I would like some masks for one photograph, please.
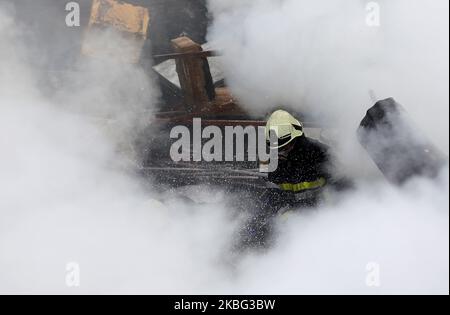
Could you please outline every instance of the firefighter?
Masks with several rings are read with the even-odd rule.
[[[269,173],[269,181],[277,186],[283,193],[277,195],[273,198],[282,200],[272,200],[272,204],[281,203],[286,203],[279,206],[302,207],[315,207],[320,200],[323,190],[331,180],[331,160],[328,146],[320,142],[307,137],[304,131],[303,124],[289,113],[282,110],[278,110],[273,113],[267,121],[266,132],[266,139],[271,150],[278,150],[278,165],[277,169]]]
[[[324,188],[331,182],[331,160],[328,146],[305,136],[303,124],[286,111],[278,110],[272,114],[268,120],[266,128],[266,139],[271,150],[278,150],[278,167],[269,173],[267,189],[261,194],[255,207],[241,234],[240,248],[265,248],[273,242],[273,238],[276,218],[282,216],[287,216],[291,211],[313,209],[317,206],[322,198]]]

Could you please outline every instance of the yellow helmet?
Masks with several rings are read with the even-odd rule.
[[[303,136],[303,126],[301,122],[296,119],[289,113],[283,110],[276,110],[270,117],[267,122],[266,129],[266,140],[269,144],[272,149],[279,149],[289,144],[296,138]],[[271,132],[274,132],[277,138],[278,142],[277,147],[270,143],[270,138]]]

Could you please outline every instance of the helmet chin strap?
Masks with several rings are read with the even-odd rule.
[[[291,151],[293,150],[296,139],[293,139],[291,142],[284,147],[279,149],[278,153],[280,158],[283,159],[287,159]]]

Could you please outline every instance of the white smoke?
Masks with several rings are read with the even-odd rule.
[[[284,232],[278,241],[279,246],[262,259],[258,257],[249,257],[244,264],[245,272],[240,280],[241,293],[276,294],[448,294],[449,287],[448,278],[449,253],[448,248],[448,174],[444,174],[438,183],[430,183],[423,180],[414,181],[408,188],[401,190],[391,188],[378,184],[360,187],[359,191],[347,196],[339,205],[326,207],[311,215],[296,215],[280,225]]]
[[[227,1],[209,0],[210,8],[215,19],[209,33],[209,40],[224,51],[223,61],[227,79],[234,93],[252,113],[261,114],[279,106],[295,109],[326,120],[328,124],[339,129],[341,141],[339,149],[342,156],[352,167],[362,164],[360,146],[355,140],[354,133],[366,110],[374,103],[368,93],[372,89],[380,100],[392,96],[406,108],[421,130],[427,134],[448,155],[449,130],[448,115],[449,102],[448,93],[448,1],[442,0],[430,2],[419,0],[408,1],[404,0],[370,2],[364,0],[318,1],[296,0]],[[371,27],[366,23],[372,12],[367,10],[369,3],[378,3],[380,10],[380,27]],[[363,164],[356,171],[360,176],[369,165]]]
[[[241,293],[448,293],[448,169],[436,183],[419,178],[402,189],[389,186],[382,181],[361,184],[357,191],[346,195],[338,202],[314,213],[294,216],[288,221],[280,223],[281,232],[277,246],[262,254],[249,255],[234,263],[234,267],[228,266],[229,248],[239,222],[231,219],[223,195],[211,197],[210,204],[190,205],[169,195],[156,195],[131,172],[120,145],[134,136],[130,129],[137,122],[135,113],[151,113],[151,104],[158,97],[149,80],[145,94],[137,93],[146,78],[141,69],[126,67],[113,61],[106,67],[98,64],[85,66],[89,70],[79,74],[73,73],[54,98],[44,97],[35,81],[36,73],[28,66],[27,43],[23,41],[19,23],[12,18],[11,10],[0,7],[0,293],[170,293],[174,294]],[[66,265],[72,261],[80,265],[80,287],[66,287]],[[368,287],[366,266],[372,261],[380,265],[380,287]],[[123,126],[114,134],[105,131],[104,120]],[[319,16],[327,15],[327,6],[315,9]],[[133,110],[120,122],[121,113],[129,112],[130,105]],[[258,18],[259,10],[254,8],[254,17]],[[241,14],[232,7],[232,15]],[[233,3],[240,8],[240,1]]]
[[[7,293],[178,293],[195,290],[214,278],[213,259],[220,256],[223,243],[231,233],[232,225],[222,227],[227,218],[221,208],[216,206],[214,211],[205,206],[193,208],[171,199],[164,204],[153,198],[152,194],[133,173],[129,159],[134,160],[134,153],[128,151],[125,144],[131,142],[142,124],[150,123],[152,105],[157,97],[153,84],[139,67],[129,66],[114,60],[86,62],[82,60],[59,83],[57,93],[50,98],[43,96],[36,83],[41,74],[30,67],[29,46],[23,40],[21,23],[14,20],[12,8],[1,5],[0,10],[0,174],[0,293]],[[67,265],[74,262],[80,265],[80,288],[66,287]],[[206,271],[202,277],[199,270]]]
[[[366,111],[374,103],[369,94],[372,89],[379,99],[393,96],[406,107],[418,129],[417,133],[424,133],[448,155],[449,130],[448,113],[448,1],[399,0],[370,2],[361,0],[326,1],[288,0],[234,1],[209,0],[209,7],[214,17],[208,40],[224,51],[223,62],[228,84],[247,109],[258,115],[280,106],[305,112],[339,129],[337,149],[345,173],[354,175],[366,182],[337,206],[325,209],[310,217],[300,217],[292,222],[283,238],[284,244],[263,261],[251,260],[248,266],[249,274],[242,280],[247,284],[254,282],[246,292],[355,293],[448,292],[448,248],[448,171],[444,171],[441,183],[418,181],[402,191],[382,184],[373,165],[356,140],[355,131]],[[369,290],[360,279],[365,270],[362,266],[372,260],[379,262],[387,277],[380,290]],[[379,27],[370,27],[367,22],[375,3],[379,8]]]

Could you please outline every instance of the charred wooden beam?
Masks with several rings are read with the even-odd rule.
[[[179,59],[191,57],[204,58],[222,56],[221,52],[212,50],[208,50],[210,51],[189,52],[185,53],[174,53],[168,54],[154,55],[153,58],[156,63],[164,62],[165,61],[171,59]]]
[[[191,54],[191,56],[183,58],[176,59],[176,70],[180,79],[180,83],[187,109],[188,112],[200,112],[206,108],[209,102],[214,100],[215,96],[215,90],[210,70],[208,61],[206,57],[200,58],[194,55],[203,53],[202,47],[187,37],[180,37],[171,41],[176,52],[176,53],[187,54]]]

